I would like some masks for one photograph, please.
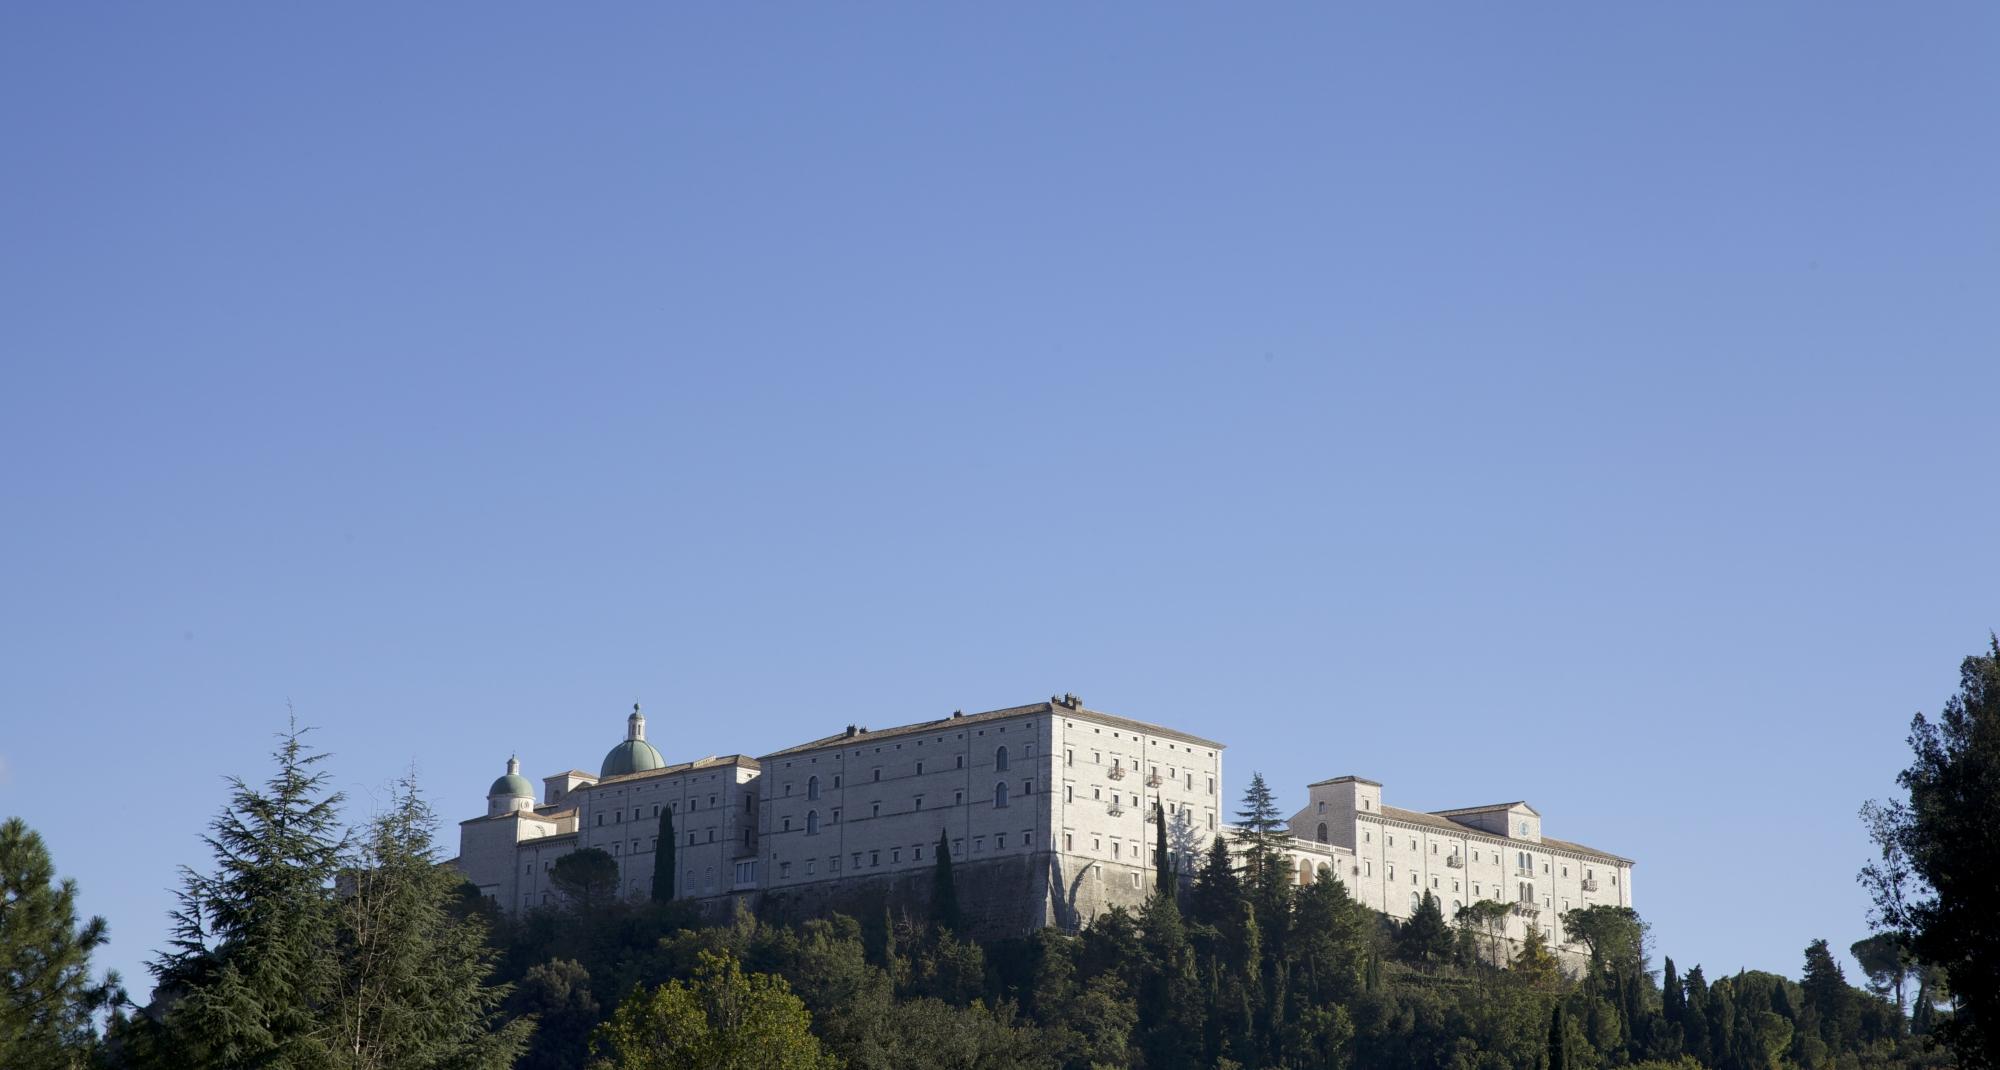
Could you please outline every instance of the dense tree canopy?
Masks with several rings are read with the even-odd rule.
[[[117,976],[95,979],[90,972],[90,954],[107,940],[107,926],[102,918],[92,918],[79,926],[75,906],[77,890],[74,880],[56,880],[54,864],[41,838],[17,817],[0,822],[0,1066],[14,1070],[61,1070],[78,1064],[92,1046],[91,1015],[117,996]]]

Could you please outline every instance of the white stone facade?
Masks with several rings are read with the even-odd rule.
[[[650,895],[662,811],[671,812],[676,840],[676,897],[695,900],[762,894],[825,903],[851,887],[912,880],[931,868],[942,835],[956,863],[1011,875],[1006,894],[1034,900],[1006,913],[1010,920],[1075,928],[1113,905],[1138,906],[1152,890],[1156,811],[1166,818],[1174,864],[1187,875],[1224,823],[1222,743],[1086,708],[1071,695],[1050,701],[880,730],[860,727],[753,759],[735,754],[604,777],[573,770],[543,778],[543,802],[536,804],[513,762],[488,799],[488,816],[462,821],[458,867],[489,897],[513,912],[555,904],[548,877],[557,857],[583,847],[601,848],[619,862],[619,895],[637,900]],[[1463,904],[1485,898],[1514,905],[1498,938],[1516,942],[1535,924],[1558,946],[1562,910],[1598,903],[1631,906],[1631,860],[1541,835],[1541,816],[1524,802],[1427,813],[1383,806],[1380,784],[1352,776],[1311,784],[1307,805],[1290,820],[1290,853],[1302,883],[1329,870],[1363,903],[1394,918],[1407,918],[1425,889],[1439,898],[1448,921]],[[643,750],[644,719],[634,710],[626,742],[605,759],[607,770]]]
[[[1383,805],[1381,784],[1350,775],[1310,784],[1308,803],[1288,823],[1301,848],[1315,848],[1361,903],[1399,920],[1411,917],[1425,890],[1438,899],[1447,922],[1454,919],[1459,909],[1479,899],[1509,904],[1504,931],[1490,934],[1514,946],[1524,938],[1530,925],[1539,927],[1553,948],[1569,944],[1559,918],[1564,911],[1593,905],[1632,906],[1632,860],[1575,843],[1542,836],[1542,815],[1522,801],[1424,813]]]

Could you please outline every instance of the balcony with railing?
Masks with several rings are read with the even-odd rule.
[[[1145,782],[1148,787],[1159,788],[1162,784],[1162,778],[1157,771],[1153,771],[1148,776]]]
[[[1581,882],[1581,887],[1584,892],[1596,892],[1599,887],[1598,881],[1594,878],[1584,878]]]
[[[1125,768],[1119,765],[1114,765],[1108,772],[1109,778],[1115,780],[1122,780],[1126,774]]]
[[[1118,799],[1114,797],[1107,806],[1107,813],[1111,816],[1115,817],[1122,816],[1124,812],[1124,807]]]
[[[1512,907],[1512,912],[1518,916],[1531,919],[1539,917],[1540,908],[1531,902],[1515,902]]]
[[[1446,864],[1448,868],[1459,869],[1463,869],[1465,865],[1464,859],[1461,855],[1454,853],[1446,857]]]

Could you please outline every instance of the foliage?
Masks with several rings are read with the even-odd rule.
[[[165,1045],[183,1067],[264,1066],[296,1070],[335,1065],[323,1010],[332,1000],[338,981],[334,900],[329,892],[347,842],[338,829],[339,793],[327,790],[328,774],[319,768],[327,754],[307,750],[305,729],[293,720],[273,755],[277,769],[260,788],[231,777],[231,800],[203,839],[213,855],[214,871],[202,874],[184,866],[170,949],[156,959],[153,972],[173,1003],[164,1020]]]
[[[830,1070],[840,1065],[810,1031],[811,1015],[782,978],[766,974],[745,974],[734,956],[703,952],[692,981],[672,981],[648,993],[636,991],[595,1034],[594,1044],[618,1070]]]
[[[581,848],[557,858],[550,871],[550,883],[571,908],[583,911],[592,911],[610,904],[616,897],[619,879],[617,862],[610,854],[598,848]]]
[[[1957,1005],[1940,1027],[1965,1070],[2000,1066],[2000,637],[1990,637],[1987,652],[1963,659],[1958,692],[1949,698],[1935,722],[1920,713],[1913,719],[1908,740],[1914,759],[1897,777],[1908,800],[1869,805],[1862,812],[1881,857],[1860,874],[1874,901],[1873,921],[1878,929],[1899,933],[1916,960],[1940,968]],[[1934,1011],[1928,984],[1920,986],[1918,1012],[1928,1021]]]
[[[664,805],[661,809],[650,892],[654,902],[667,902],[674,899],[674,880],[676,865],[677,846],[672,807]]]
[[[107,925],[100,917],[78,926],[75,905],[77,890],[74,880],[56,881],[53,863],[42,839],[18,818],[9,818],[0,825],[0,1066],[16,1070],[57,1070],[78,1065],[93,1045],[92,1015],[118,997],[118,979],[114,973],[99,981],[91,979],[90,954],[107,941]]]
[[[433,844],[437,820],[410,777],[394,786],[390,808],[369,823],[359,853],[347,870],[337,908],[339,979],[326,1014],[340,1065],[358,1070],[482,1070],[511,1068],[532,1026],[526,1020],[502,1021],[499,1011],[507,989],[486,984],[495,956],[488,948],[484,920],[458,910],[460,878],[435,863]]]
[[[962,927],[948,831],[941,828],[939,839],[934,850],[932,899],[931,904],[932,921],[935,925],[948,930],[956,930]]]

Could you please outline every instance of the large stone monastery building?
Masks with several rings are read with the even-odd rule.
[[[754,758],[735,754],[671,764],[645,737],[645,719],[637,706],[595,775],[575,769],[543,777],[540,795],[513,758],[488,793],[486,814],[462,822],[458,868],[489,898],[513,913],[557,903],[549,878],[556,858],[582,848],[599,848],[617,861],[621,896],[638,900],[651,894],[663,808],[673,816],[676,897],[718,906],[744,898],[781,913],[865,908],[925,899],[941,837],[952,853],[963,910],[977,929],[998,935],[1050,925],[1075,929],[1114,905],[1139,906],[1151,889],[1156,805],[1168,824],[1170,851],[1189,874],[1214,835],[1225,835],[1221,743],[1174,729],[1087,709],[1072,695],[1038,703],[876,730],[849,725],[840,733]],[[1447,920],[1463,905],[1482,899],[1510,904],[1503,937],[1518,942],[1532,925],[1561,946],[1560,912],[1592,904],[1632,906],[1631,859],[1542,834],[1542,816],[1523,801],[1421,813],[1384,804],[1380,783],[1345,775],[1309,785],[1309,804],[1290,819],[1290,855],[1302,883],[1330,871],[1363,903],[1395,918],[1408,918],[1426,890],[1441,900]]]

